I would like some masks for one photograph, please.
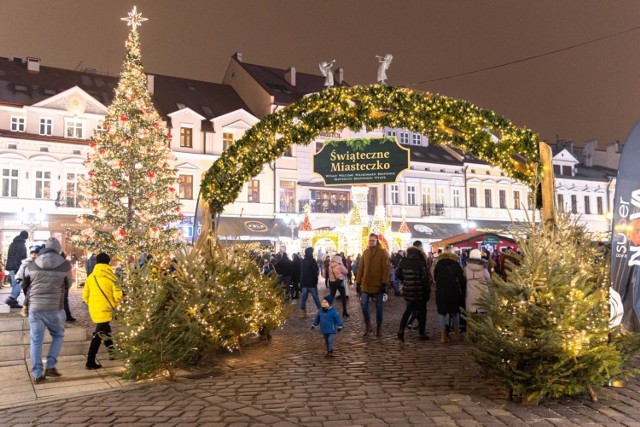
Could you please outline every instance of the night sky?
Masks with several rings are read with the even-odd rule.
[[[135,6],[148,19],[140,29],[143,59],[146,72],[220,82],[233,52],[242,52],[245,62],[283,68],[295,66],[298,71],[319,74],[317,63],[333,59],[345,70],[345,80],[352,85],[375,83],[377,64],[376,55],[393,54],[388,83],[468,100],[481,108],[490,109],[540,134],[543,139],[552,142],[558,137],[579,143],[597,138],[602,146],[617,140],[624,141],[633,124],[640,119],[640,1],[586,0],[476,0],[472,1],[336,0],[228,0],[137,0],[0,0],[0,57],[41,57],[43,65],[66,68],[87,67],[114,74],[120,70],[127,30],[126,23],[120,20]],[[490,69],[453,78],[448,77],[486,68]]]

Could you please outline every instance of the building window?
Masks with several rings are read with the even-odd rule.
[[[407,205],[416,205],[416,189],[415,185],[408,185],[407,188]]]
[[[84,122],[80,120],[76,119],[67,119],[65,122],[65,137],[69,138],[78,139],[84,139]]]
[[[180,147],[188,148],[192,148],[193,146],[193,129],[189,127],[180,127]]]
[[[300,210],[303,210],[305,204],[309,203],[312,212],[333,213],[348,213],[351,208],[351,193],[343,191],[310,190],[310,200],[300,200],[299,203]]]
[[[193,200],[193,175],[178,175],[179,194],[179,198],[184,199]]]
[[[51,171],[35,170],[35,198],[44,199],[51,199]]]
[[[577,196],[575,195],[571,195],[571,213],[575,214],[578,212],[577,205]]]
[[[231,132],[223,132],[223,151],[225,151],[233,144],[234,140],[234,134]]]
[[[477,207],[477,190],[474,188],[470,188],[469,191],[469,206],[472,207]]]
[[[432,203],[431,188],[429,187],[423,187],[422,190],[422,201],[423,205],[429,205]]]
[[[283,152],[282,156],[285,157],[293,157],[292,150],[292,146],[290,146]]]
[[[521,209],[520,202],[520,191],[515,191],[513,192],[514,202],[514,209]]]
[[[293,181],[285,181],[281,180],[279,192],[280,192],[280,212],[292,213],[295,212],[295,199],[296,183]]]
[[[387,136],[391,136],[394,137],[396,136],[396,132],[395,129],[388,129],[387,132]]]
[[[25,132],[26,128],[25,122],[26,124],[26,122],[24,117],[12,116],[11,119],[11,131],[14,132]]]
[[[445,188],[440,187],[438,188],[437,189],[437,198],[436,203],[444,205],[445,201]]]
[[[561,212],[564,212],[565,210],[564,202],[564,198],[563,194],[558,194],[557,197],[558,210]]]
[[[453,203],[453,207],[455,208],[459,208],[460,206],[460,189],[456,188],[452,190]]]
[[[248,184],[248,202],[251,203],[259,203],[260,201],[260,182],[261,181],[253,179],[255,180],[250,180]]]
[[[49,136],[53,135],[52,134],[52,119],[50,118],[41,118],[40,120],[40,124],[39,131],[40,135]]]
[[[322,150],[322,149],[324,145],[324,143],[320,142],[316,142],[316,153]]]
[[[591,214],[590,197],[588,196],[584,196],[584,210],[585,214]]]
[[[506,191],[504,190],[499,190],[499,205],[500,209],[505,209],[507,208],[506,203]]]
[[[400,132],[400,143],[403,144],[408,144],[409,142],[409,136],[407,132]]]
[[[599,215],[603,215],[604,210],[603,209],[603,198],[600,196],[599,195],[596,199],[597,203],[597,214]]]
[[[562,175],[570,176],[574,175],[572,173],[572,169],[574,169],[570,166],[562,166]]]
[[[553,169],[554,175],[558,176],[561,175],[561,166],[559,165],[554,164],[553,167]]]
[[[390,190],[391,202],[392,205],[398,205],[399,203],[399,189],[398,185],[395,184],[390,186]]]
[[[3,168],[2,171],[2,197],[18,197],[18,176],[19,172],[17,169]]]
[[[83,175],[77,172],[67,172],[65,175],[65,185],[64,206],[71,207],[79,207],[80,205],[81,197],[79,191],[79,182],[83,179]]]
[[[422,139],[421,135],[419,134],[413,134],[412,137],[412,144],[415,145],[421,145]]]
[[[485,192],[485,207],[488,208],[492,208],[492,194],[491,189],[485,189],[484,194]]]

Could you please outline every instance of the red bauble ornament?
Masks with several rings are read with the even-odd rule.
[[[120,228],[119,233],[121,236],[125,236],[126,234],[124,230],[122,228],[121,230]]]
[[[125,115],[121,115],[120,118],[121,121],[124,122],[128,121],[129,120],[127,116]]]
[[[149,172],[148,175],[149,178],[154,178],[155,174],[153,172]]]
[[[116,188],[118,187],[118,183],[116,182],[112,182],[111,185],[111,187]]]

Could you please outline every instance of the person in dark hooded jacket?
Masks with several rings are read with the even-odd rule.
[[[440,343],[447,343],[447,333],[446,329],[447,319],[447,315],[451,318],[456,338],[459,339],[460,307],[464,305],[464,300],[466,281],[461,265],[451,246],[447,246],[441,255],[439,255],[437,262],[434,268],[434,278],[436,285],[436,303],[439,316],[440,330]]]
[[[27,258],[27,251],[26,240],[29,236],[27,230],[22,230],[19,235],[14,238],[8,249],[8,253],[5,268],[9,273],[12,285],[10,295],[5,302],[12,308],[23,308],[18,302],[21,288],[20,284],[16,279],[16,272],[20,269],[22,261]]]
[[[399,273],[403,278],[403,295],[406,302],[406,308],[401,320],[397,338],[404,342],[404,332],[407,325],[408,317],[416,310],[419,324],[418,328],[420,339],[428,339],[426,332],[426,315],[427,311],[426,304],[430,298],[431,284],[432,280],[427,266],[425,256],[419,248],[415,247],[411,247],[407,249],[406,254],[399,262],[397,268]]]
[[[301,294],[300,317],[306,317],[306,304],[309,294],[311,294],[317,309],[320,310],[321,306],[317,288],[318,284],[319,266],[313,256],[314,248],[312,247],[305,248],[304,257],[301,264],[300,279]]]

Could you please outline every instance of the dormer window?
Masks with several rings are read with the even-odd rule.
[[[24,117],[15,116],[11,116],[11,131],[14,132],[25,132],[26,128],[26,121]]]
[[[66,118],[65,121],[65,132],[64,134],[66,138],[79,139],[84,139],[84,121],[80,119],[72,118]]]
[[[422,139],[421,135],[419,134],[413,134],[412,137],[412,144],[415,145],[421,145]]]
[[[223,151],[225,151],[233,144],[234,140],[234,134],[231,132],[223,132]]]
[[[180,129],[180,147],[191,148],[193,147],[193,129],[190,127],[181,126]]]
[[[51,136],[52,134],[52,119],[50,118],[40,118],[40,122],[39,131],[40,135],[47,136]]]

